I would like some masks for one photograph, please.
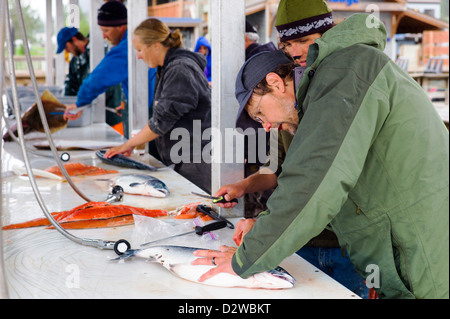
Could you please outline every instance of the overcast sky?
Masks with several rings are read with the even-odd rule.
[[[26,5],[30,6],[38,12],[43,22],[45,23],[46,5],[46,0],[23,0],[21,2],[22,6]],[[89,0],[79,0],[79,4],[84,12],[87,12],[89,7]],[[63,0],[63,5],[68,5],[69,1],[67,0]],[[55,12],[55,6],[54,1],[52,1],[53,7],[53,12]]]

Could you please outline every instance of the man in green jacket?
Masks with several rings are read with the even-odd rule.
[[[261,214],[254,226],[245,236],[238,249],[222,248],[220,252],[200,251],[195,253],[202,258],[194,263],[212,264],[212,256],[217,266],[201,277],[202,281],[220,272],[235,273],[245,278],[255,273],[275,268],[285,258],[291,255],[330,224],[359,273],[378,293],[380,298],[449,298],[449,230],[448,226],[449,204],[449,133],[422,88],[382,52],[386,43],[386,31],[381,21],[367,14],[356,14],[324,33],[309,47],[306,63],[307,69],[296,93],[299,124],[282,167],[277,188],[267,203],[268,210]],[[295,104],[292,88],[273,78],[269,69],[265,79],[271,91],[260,94],[247,86],[249,98],[241,108],[246,110],[242,113],[260,122],[268,129],[292,124],[286,117],[286,108]],[[292,22],[290,18],[291,10],[299,10],[291,4],[299,2],[281,0],[278,13],[278,28],[282,43],[292,34],[312,29],[322,33],[318,29],[329,21],[325,15]],[[315,0],[306,2],[305,7],[324,2]],[[247,74],[254,74],[258,70],[247,70]]]

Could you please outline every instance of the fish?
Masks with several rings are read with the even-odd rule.
[[[108,170],[101,168],[80,163],[68,163],[63,165],[64,166],[69,176],[94,176],[99,175],[116,174],[120,173],[116,170]],[[58,166],[53,166],[43,170],[45,171],[61,177],[64,176]]]
[[[198,280],[203,274],[216,266],[198,265],[193,265],[190,263],[199,257],[193,255],[194,251],[204,249],[199,248],[169,245],[163,245],[161,246],[153,246],[148,248],[129,250],[118,257],[110,260],[115,261],[122,261],[134,257],[138,257],[143,258],[151,262],[159,263],[173,274],[183,279],[193,282],[200,283]],[[221,273],[214,276],[201,283],[207,285],[221,287],[234,287],[249,288],[272,289],[283,289],[292,288],[295,283],[295,278],[290,275],[287,271],[280,267],[278,267],[270,271],[258,273],[245,279],[238,276],[227,273]]]
[[[42,93],[41,99],[51,134],[68,127],[68,120],[64,118],[64,113],[66,110],[66,105],[60,103],[54,95],[47,90]],[[37,104],[36,103],[26,110],[21,119],[24,134],[28,134],[34,132],[40,132],[45,133],[45,131],[40,116]],[[8,142],[13,141],[8,131],[3,136],[3,141]],[[11,125],[11,132],[16,136],[18,136],[17,129],[17,124]]]
[[[124,193],[131,194],[139,195],[156,197],[160,198],[167,197],[170,193],[170,192],[166,185],[159,179],[149,175],[137,174],[128,174],[116,177],[111,180],[111,187],[119,185],[124,189]]]
[[[153,171],[158,170],[158,168],[135,160],[127,156],[120,154],[118,154],[110,158],[105,158],[104,155],[107,152],[104,150],[100,150],[96,152],[97,157],[102,161],[108,164],[114,165],[117,166],[131,168],[141,170],[148,170]]]
[[[51,213],[57,222],[65,229],[79,229],[96,228],[122,226],[129,225],[134,223],[133,215],[140,215],[153,218],[167,216],[167,211],[158,209],[154,210],[124,205],[116,205],[106,202],[89,202],[69,210],[60,212],[55,212]],[[42,226],[50,226],[47,228],[53,228],[47,218],[38,218],[26,222],[8,225],[1,228],[5,230]]]

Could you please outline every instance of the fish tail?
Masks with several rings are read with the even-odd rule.
[[[112,261],[116,261],[125,260],[134,257],[139,250],[135,249],[134,250],[130,249],[120,255],[116,258],[110,259]]]

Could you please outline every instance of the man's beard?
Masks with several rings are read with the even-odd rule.
[[[282,126],[282,130],[286,131],[287,132],[293,136],[296,134],[298,127],[298,125],[291,123],[286,123],[286,122],[281,124]]]
[[[292,135],[292,136],[296,134],[298,127],[298,123],[299,121],[297,109],[295,107],[289,106],[291,107],[286,107],[286,111],[288,115],[286,121],[282,122],[281,125],[282,130],[286,131]]]
[[[74,52],[73,55],[78,57],[79,56],[83,53],[79,48],[74,46],[74,50],[73,48]]]

